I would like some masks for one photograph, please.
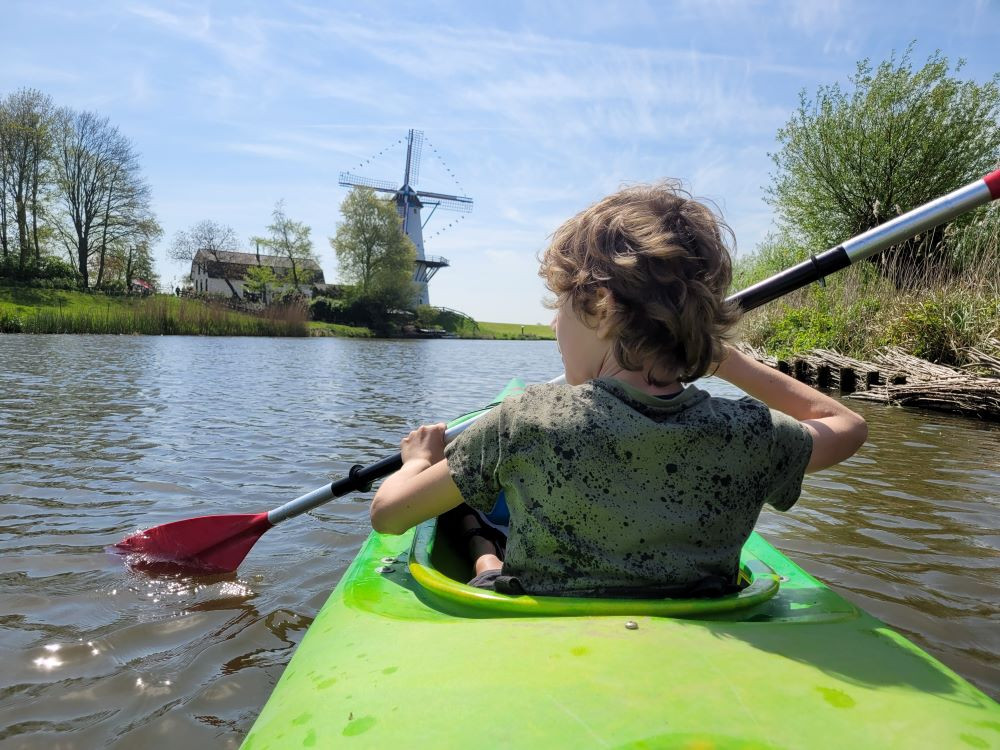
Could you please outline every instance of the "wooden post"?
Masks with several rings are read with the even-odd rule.
[[[852,368],[843,367],[839,369],[840,392],[843,394],[849,394],[856,391],[857,379],[856,373]]]
[[[812,380],[809,364],[805,360],[799,359],[794,361],[794,377],[801,382],[808,384],[811,384]]]

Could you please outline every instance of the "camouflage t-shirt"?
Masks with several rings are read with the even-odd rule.
[[[736,400],[715,397],[692,385],[671,399],[648,395],[617,380],[604,378],[577,385],[531,385],[522,395],[505,400],[445,448],[450,472],[466,503],[485,514],[494,507],[499,491],[504,490],[511,517],[503,574],[516,576],[529,593],[594,596],[686,585],[718,577],[733,581],[737,571],[741,547],[751,532],[765,501],[781,511],[796,503],[812,448],[811,436],[798,421],[749,397]]]

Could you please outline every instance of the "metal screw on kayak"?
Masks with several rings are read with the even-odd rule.
[[[638,627],[638,623],[632,620],[627,620],[625,624],[626,629],[633,630],[637,630],[639,626]]]
[[[394,563],[398,561],[395,557],[382,557],[381,562],[386,564],[390,564]]]
[[[376,568],[376,572],[383,573],[391,573],[394,569],[388,565],[384,565]]]
[[[791,579],[787,576],[781,575],[778,578],[778,582],[783,583],[788,581]]]

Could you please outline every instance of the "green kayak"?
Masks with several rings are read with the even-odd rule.
[[[1000,705],[922,650],[809,575],[755,533],[742,550],[742,574],[747,584],[738,594],[711,600],[609,600],[503,595],[466,586],[469,569],[432,520],[399,537],[372,534],[312,624],[242,746],[247,750],[352,745],[361,747],[662,748],[1000,748]],[[501,398],[523,387],[513,380]]]

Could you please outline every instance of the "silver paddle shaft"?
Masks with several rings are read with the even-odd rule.
[[[989,186],[983,178],[903,214],[842,243],[842,247],[853,263],[873,255],[881,250],[904,241],[991,201],[993,197]]]

